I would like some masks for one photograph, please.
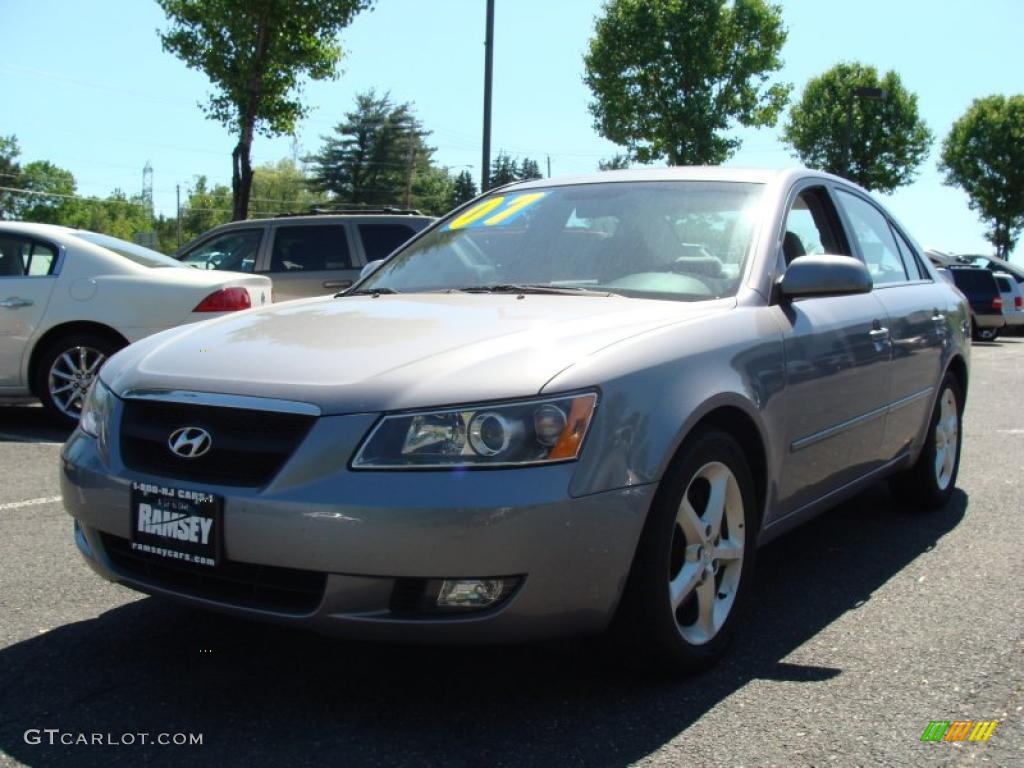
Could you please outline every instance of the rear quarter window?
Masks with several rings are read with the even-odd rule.
[[[383,224],[359,224],[358,229],[368,262],[385,258],[403,243],[412,237],[415,233],[415,229],[403,224]]]

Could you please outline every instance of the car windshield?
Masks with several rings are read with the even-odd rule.
[[[751,245],[762,184],[706,181],[662,181],[658,182],[611,182],[496,192],[442,221],[437,227],[400,252],[360,285],[358,292],[400,292],[527,289],[586,294],[595,291],[637,297],[696,301],[731,296],[737,292]]]
[[[174,259],[151,249],[110,236],[88,231],[75,231],[70,234],[76,237],[109,250],[135,263],[149,268],[182,267],[181,263]]]

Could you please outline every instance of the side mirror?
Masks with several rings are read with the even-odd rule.
[[[364,279],[378,270],[386,261],[382,259],[369,261],[362,269],[360,273],[360,280]]]
[[[846,256],[816,255],[807,255],[795,258],[788,266],[779,284],[779,290],[784,298],[793,299],[804,297],[869,293],[873,287],[873,280],[865,265],[857,259]]]

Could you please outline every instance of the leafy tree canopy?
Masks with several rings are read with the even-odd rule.
[[[607,0],[584,58],[586,72],[583,78],[595,97],[590,106],[595,128],[603,137],[626,147],[631,157],[642,164],[666,158],[670,165],[717,164],[729,158],[740,146],[740,140],[725,134],[731,126],[772,126],[787,101],[790,85],[768,82],[771,75],[782,67],[780,52],[787,36],[779,6],[759,0]]]
[[[970,205],[988,225],[986,237],[993,245],[999,258],[1008,258],[1024,228],[1024,94],[1010,96],[994,95],[975,100],[965,114],[956,121],[943,143],[940,166],[947,184],[960,187],[967,193]]]
[[[897,73],[890,71],[880,77],[875,67],[854,62],[839,64],[808,82],[799,101],[792,106],[783,133],[783,139],[806,166],[844,176],[870,190],[889,192],[912,181],[918,168],[926,158],[933,140],[932,134],[918,114],[917,97],[904,87]],[[882,100],[857,96],[856,89],[880,89],[886,92]],[[850,139],[847,147],[847,125]]]
[[[190,68],[206,73],[215,89],[204,106],[207,116],[222,123],[239,138],[233,153],[233,218],[246,218],[252,181],[251,146],[256,131],[271,136],[292,133],[296,122],[309,111],[301,99],[303,76],[318,81],[335,77],[342,50],[336,39],[358,12],[372,6],[372,0],[157,0],[170,22],[170,27],[159,34],[164,49],[181,59]]]

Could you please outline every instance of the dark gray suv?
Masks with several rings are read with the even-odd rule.
[[[383,259],[435,219],[418,212],[387,208],[378,210],[343,213],[296,215],[233,222],[215,227],[184,246],[175,254],[175,258],[197,268],[264,274],[273,280],[275,301],[281,301],[330,294],[347,288],[358,278],[361,268],[368,262]]]

